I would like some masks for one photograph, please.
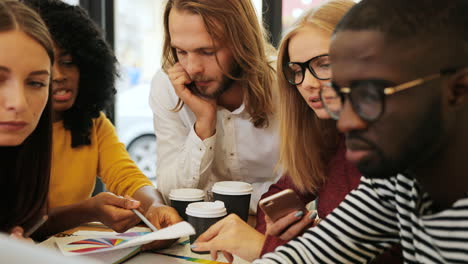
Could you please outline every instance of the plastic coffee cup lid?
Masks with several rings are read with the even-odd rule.
[[[187,206],[186,210],[186,214],[191,216],[203,218],[216,218],[225,216],[227,213],[226,209],[223,202],[221,201],[217,201],[213,202],[199,202],[191,203]]]
[[[242,195],[251,194],[253,190],[252,185],[248,183],[244,182],[236,181],[220,181],[222,182],[217,182],[213,185],[212,190],[212,192],[220,194],[229,195]]]
[[[173,189],[170,191],[169,198],[170,200],[181,201],[197,201],[204,200],[205,194],[204,190],[189,188],[182,188],[180,189]]]

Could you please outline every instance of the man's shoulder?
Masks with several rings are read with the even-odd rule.
[[[151,84],[151,90],[152,92],[158,90],[158,91],[162,89],[162,88],[167,89],[172,88],[172,85],[168,76],[163,70],[164,69],[161,69],[157,70],[152,79]]]
[[[417,180],[410,176],[402,174],[396,174],[398,175],[382,178],[374,178],[366,177],[364,174],[361,179],[361,185],[365,188],[369,188],[382,194],[395,196],[401,193],[410,193],[420,189]]]
[[[163,80],[161,79],[169,80],[167,73],[161,68],[158,68],[153,77],[153,80]]]
[[[175,92],[168,76],[162,69],[159,69],[154,75],[151,82],[151,86],[149,98],[149,105],[153,110],[158,107],[155,106],[159,105],[166,109],[171,109],[175,107],[178,101],[178,98]]]

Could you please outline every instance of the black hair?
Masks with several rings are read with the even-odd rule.
[[[99,117],[100,111],[104,110],[112,101],[116,92],[115,85],[115,80],[118,75],[116,67],[117,60],[111,48],[103,37],[99,28],[92,20],[84,9],[78,6],[73,6],[58,0],[23,0],[26,4],[30,6],[38,12],[46,23],[57,46],[64,50],[72,56],[73,62],[77,65],[80,74],[78,90],[78,95],[74,104],[71,108],[63,112],[64,124],[65,129],[70,130],[72,137],[72,147],[91,144],[90,133],[93,124],[92,119]]]
[[[467,53],[468,33],[468,0],[372,0],[363,0],[354,6],[342,19],[335,29],[335,33],[340,31],[351,30],[357,31],[368,30],[374,30],[383,33],[388,41],[396,41],[408,39],[418,40],[419,45],[425,45],[426,39],[430,42],[446,38],[449,43],[453,41],[462,45],[462,50],[456,50]]]
[[[9,232],[12,227],[21,226],[28,229],[44,207],[45,208],[48,194],[51,162],[52,140],[52,110],[49,86],[49,97],[35,130],[18,146],[0,146],[0,184],[3,188],[0,197],[1,201],[0,206],[0,232]],[[0,0],[0,32],[15,30],[23,32],[36,41],[46,50],[52,65],[54,59],[53,50],[53,43],[45,25],[37,13],[17,1],[11,0]]]

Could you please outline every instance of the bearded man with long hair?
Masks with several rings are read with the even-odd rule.
[[[154,123],[157,140],[157,170],[158,188],[166,197],[172,188],[198,188],[208,190],[214,182],[226,180],[250,182],[254,188],[250,207],[255,211],[259,197],[264,193],[279,174],[274,169],[278,159],[278,149],[277,126],[274,116],[274,95],[275,71],[271,59],[275,49],[269,44],[264,30],[260,24],[250,0],[169,0],[166,4],[164,14],[164,28],[165,36],[163,50],[162,69],[154,76],[150,97],[150,103],[154,116]]]

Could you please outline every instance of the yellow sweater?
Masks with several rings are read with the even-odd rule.
[[[52,165],[49,195],[49,206],[53,208],[60,206],[68,205],[79,202],[91,197],[95,184],[96,176],[99,176],[108,190],[118,195],[132,195],[135,191],[144,186],[153,184],[148,179],[137,167],[128,154],[123,144],[119,141],[114,128],[111,123],[102,112],[99,117],[93,120],[93,126],[91,130],[91,145],[82,146],[75,148],[71,148],[71,132],[65,129],[62,121],[53,123],[53,144]]]

